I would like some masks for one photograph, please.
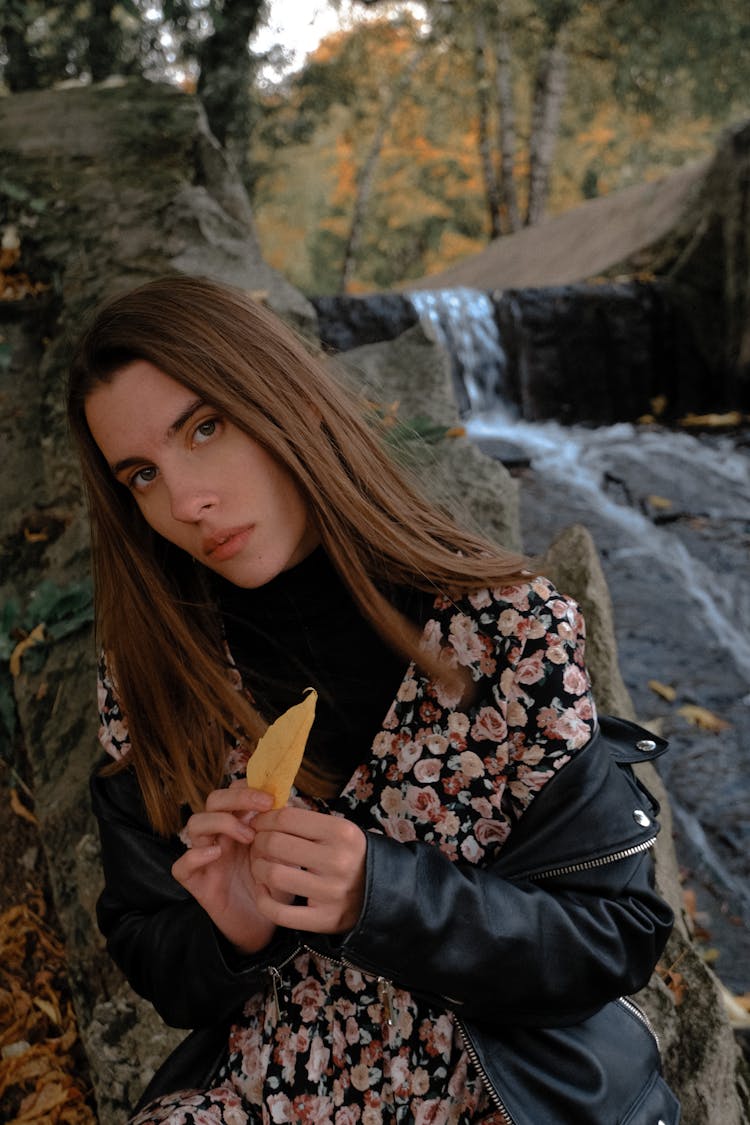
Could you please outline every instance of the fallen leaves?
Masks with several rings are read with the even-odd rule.
[[[19,817],[36,826],[39,824],[34,814],[24,806],[18,795],[17,789],[13,788],[10,791],[9,803],[12,811]]]
[[[50,288],[47,284],[32,281],[29,276],[18,268],[21,256],[21,244],[17,228],[10,224],[5,227],[0,235],[0,301],[7,302],[19,301],[29,296],[36,296]]]
[[[675,713],[680,716],[693,726],[711,733],[717,733],[730,728],[732,724],[707,708],[696,704],[686,703],[676,708]],[[677,698],[677,690],[672,686],[652,678],[648,683],[648,688],[662,699],[669,703],[675,702]]]
[[[648,681],[648,688],[660,697],[668,702],[672,702],[676,699],[677,693],[675,688],[670,685],[664,684],[657,680],[653,679]]]
[[[731,411],[724,413],[713,413],[701,414],[689,413],[679,419],[679,425],[691,429],[722,429],[733,428],[741,425],[748,420],[748,416],[738,411]]]
[[[677,708],[677,713],[692,725],[704,730],[714,733],[730,728],[731,724],[718,716],[713,712],[701,706],[690,704],[685,704]]]
[[[40,623],[31,630],[15,647],[10,655],[9,664],[11,674],[15,679],[20,673],[22,656],[28,649],[45,640],[45,627],[44,623]]]
[[[86,1100],[87,1091],[76,1074],[80,1072],[78,1032],[71,1002],[63,990],[65,964],[63,947],[45,921],[45,905],[41,894],[32,894],[26,902],[12,907],[0,915],[0,1094],[6,1125],[95,1125],[95,1117]]]

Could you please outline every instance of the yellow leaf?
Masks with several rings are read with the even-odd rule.
[[[299,769],[315,714],[317,692],[310,687],[304,700],[286,711],[271,724],[260,740],[247,765],[247,786],[272,793],[274,799],[274,808],[281,808],[287,803],[290,790]]]
[[[696,705],[686,704],[677,709],[677,713],[693,725],[700,728],[714,733],[728,728],[732,725],[707,709]]]
[[[653,508],[659,510],[667,510],[673,506],[673,502],[666,498],[656,495],[649,495],[647,499],[649,505]]]
[[[24,653],[27,649],[44,640],[44,634],[45,628],[44,623],[41,623],[33,629],[29,635],[16,645],[11,654],[9,663],[11,675],[16,678],[20,673],[21,669],[21,659]]]
[[[16,789],[11,789],[10,794],[10,807],[14,813],[23,819],[36,826],[38,825],[37,819],[33,813],[23,805],[19,797]]]
[[[677,694],[676,689],[657,680],[652,679],[648,681],[648,686],[650,690],[668,702],[673,702]]]
[[[724,414],[712,413],[702,415],[692,414],[688,414],[679,420],[681,425],[687,427],[716,428],[737,426],[743,422],[743,415],[737,411],[733,411]]]
[[[61,1024],[61,1016],[59,1011],[51,1002],[39,997],[34,997],[33,1000],[34,1005],[48,1017],[55,1024]]]

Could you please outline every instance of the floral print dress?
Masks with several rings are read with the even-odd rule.
[[[294,801],[352,819],[366,831],[381,832],[397,841],[419,841],[441,849],[452,861],[489,867],[520,817],[546,783],[591,739],[596,719],[584,662],[584,624],[577,606],[541,576],[518,586],[480,591],[457,602],[440,596],[422,637],[425,644],[468,672],[474,688],[468,705],[410,665],[366,760],[358,767],[338,798],[325,804],[297,795]],[[414,1122],[423,1125],[501,1125],[451,1013],[344,962],[327,959],[302,944],[294,956],[269,978],[268,988],[251,996],[229,1036],[228,1058],[213,1090],[182,1091],[151,1103],[133,1119],[132,1125],[207,1125],[290,1122],[342,1125]],[[102,743],[118,756],[127,749],[127,733],[109,683],[101,684]],[[235,752],[229,761],[230,775],[240,775],[245,765]]]

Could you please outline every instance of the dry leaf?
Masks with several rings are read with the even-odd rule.
[[[54,1004],[49,1001],[39,997],[33,997],[33,1004],[41,1011],[55,1024],[59,1026],[62,1022],[62,1018],[59,1009]]]
[[[744,421],[743,415],[738,411],[734,411],[721,414],[711,413],[700,415],[690,413],[679,420],[679,424],[685,427],[717,428],[738,426]]]
[[[44,623],[40,623],[29,633],[27,637],[17,644],[11,653],[9,662],[11,675],[15,678],[20,674],[21,668],[21,661],[23,654],[26,650],[43,641],[45,629]]]
[[[447,438],[454,438],[466,436],[466,430],[464,426],[458,425],[447,429],[444,436]]]
[[[19,797],[16,788],[10,790],[10,795],[9,802],[12,811],[21,818],[38,827],[38,821],[34,814],[24,806]]]
[[[687,988],[683,975],[676,971],[674,967],[666,969],[660,964],[656,966],[656,971],[672,993],[675,1006],[679,1006],[683,1001]]]
[[[715,733],[730,728],[731,724],[707,709],[696,705],[686,704],[677,709],[677,713],[693,725],[701,729]]]
[[[667,510],[673,507],[673,501],[667,498],[657,495],[649,495],[647,498],[647,502],[652,509],[661,510]]]
[[[272,793],[274,799],[274,808],[282,808],[288,801],[290,790],[301,764],[308,736],[314,720],[317,692],[310,688],[303,701],[287,710],[272,723],[261,738],[247,765],[247,786]]]
[[[676,689],[657,680],[653,679],[648,681],[648,686],[650,690],[668,702],[673,702],[677,694]]]
[[[47,530],[37,531],[31,531],[28,527],[24,527],[24,537],[27,542],[31,543],[46,542],[49,538],[49,534]]]
[[[750,1010],[748,1006],[749,995],[735,996],[722,983],[718,982],[721,993],[724,1007],[730,1023],[733,1028],[742,1029],[750,1028]]]

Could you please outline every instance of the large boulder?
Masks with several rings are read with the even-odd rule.
[[[89,808],[87,778],[97,758],[94,650],[84,592],[88,574],[88,536],[77,471],[68,443],[63,410],[63,389],[71,342],[83,318],[100,299],[158,276],[176,272],[200,273],[252,291],[309,338],[316,335],[315,311],[305,298],[261,259],[245,191],[207,125],[199,102],[169,87],[134,81],[119,86],[48,91],[0,98],[0,129],[3,175],[0,184],[0,231],[6,253],[0,309],[0,392],[8,424],[0,429],[2,525],[0,605],[21,604],[26,624],[53,623],[61,638],[26,653],[13,687],[20,728],[17,749],[24,743],[33,779],[35,803],[57,914],[63,928],[82,1041],[88,1057],[101,1123],[122,1120],[124,1107],[133,1104],[154,1067],[183,1035],[165,1027],[148,1005],[136,998],[106,955],[95,924],[94,906],[101,884],[96,831]]]

